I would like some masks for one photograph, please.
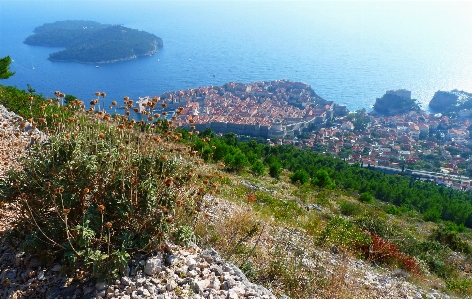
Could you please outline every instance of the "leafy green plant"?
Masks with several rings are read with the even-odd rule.
[[[240,267],[241,271],[243,271],[243,272],[249,280],[251,280],[257,277],[257,275],[256,270],[251,262],[244,262]]]
[[[472,295],[472,279],[468,277],[460,277],[460,278],[448,280],[446,281],[446,285],[449,290],[455,291],[461,294],[466,295]]]
[[[345,219],[341,217],[335,216],[328,222],[323,230],[320,235],[318,241],[324,244],[336,244],[342,246],[351,250],[355,252],[360,253],[362,248],[369,245],[371,242],[370,236],[355,226],[353,222]]]
[[[446,227],[437,229],[431,234],[430,239],[438,242],[446,246],[455,251],[458,251],[467,254],[471,254],[472,250],[471,246],[466,242],[462,240],[458,233],[455,231],[448,230]]]
[[[341,213],[346,216],[355,216],[361,214],[363,210],[362,209],[359,204],[351,202],[352,201],[341,201],[339,204],[339,208]]]
[[[103,112],[85,114],[79,111],[80,103],[73,101],[72,105],[76,105],[76,111],[60,107],[52,117],[56,119],[55,130],[46,143],[32,146],[28,155],[22,162],[23,170],[10,172],[7,178],[0,181],[0,192],[5,202],[18,203],[22,214],[16,224],[15,233],[23,239],[22,245],[26,250],[63,259],[68,262],[72,268],[79,264],[90,267],[96,276],[104,276],[110,279],[119,275],[126,264],[126,258],[138,252],[147,253],[157,249],[163,240],[169,238],[171,232],[179,228],[183,243],[191,240],[190,229],[182,229],[182,225],[192,223],[201,209],[202,196],[206,193],[213,193],[217,188],[210,174],[197,174],[200,159],[195,151],[188,152],[185,146],[175,151],[180,136],[169,128],[163,133],[156,133],[155,125],[150,124],[143,126],[144,132],[140,133],[135,129],[136,121],[117,116],[112,119],[110,115]],[[185,162],[181,156],[188,153]],[[44,113],[53,113],[44,108]]]
[[[371,194],[367,192],[363,193],[359,196],[358,200],[365,203],[369,203],[373,202],[373,198],[372,194]]]
[[[302,169],[299,169],[293,173],[290,177],[291,182],[294,183],[298,182],[303,185],[304,184],[309,181],[310,177],[310,176],[306,171]]]
[[[196,243],[196,237],[193,230],[191,226],[185,225],[183,225],[178,227],[174,234],[175,236],[176,243],[188,247],[190,243]]]
[[[294,201],[285,201],[277,199],[266,193],[261,191],[256,191],[255,193],[256,199],[256,203],[258,207],[266,209],[277,219],[282,220],[291,220],[296,219],[297,216],[303,214],[303,209],[301,209],[299,205]]]

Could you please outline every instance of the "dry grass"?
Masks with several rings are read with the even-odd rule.
[[[221,197],[229,200],[212,198],[207,206],[210,217],[200,219],[196,228],[196,232],[204,246],[211,246],[239,266],[242,266],[254,282],[263,284],[273,290],[276,294],[285,294],[295,298],[353,298],[353,293],[358,298],[402,298],[421,289],[424,295],[426,290],[435,289],[447,293],[453,298],[457,298],[454,292],[448,291],[443,280],[434,275],[424,274],[419,276],[411,275],[406,281],[393,279],[389,286],[373,285],[366,277],[367,273],[372,273],[378,279],[391,276],[395,267],[383,269],[373,267],[361,261],[347,248],[339,254],[330,253],[330,244],[319,245],[315,241],[325,223],[334,215],[339,214],[339,203],[343,201],[358,203],[362,206],[362,214],[380,215],[389,231],[389,227],[407,232],[412,236],[424,240],[437,225],[404,215],[399,217],[386,214],[384,207],[377,205],[365,205],[342,193],[317,191],[305,197],[304,203],[317,203],[323,211],[313,210],[302,214],[296,219],[279,220],[269,216],[268,212],[255,203],[247,201],[247,195],[251,190],[244,185],[240,175],[224,174],[229,183],[223,184]],[[272,191],[271,195],[279,200],[299,200],[298,188],[283,178],[276,183],[271,177],[254,178],[243,174],[244,179]],[[258,226],[258,232],[248,235],[248,231],[254,226]],[[402,238],[397,233],[395,238]],[[364,266],[358,268],[359,263]]]

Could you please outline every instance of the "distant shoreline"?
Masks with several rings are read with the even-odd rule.
[[[86,64],[109,64],[124,61],[133,60],[141,56],[151,56],[158,52],[158,48],[163,47],[162,39],[153,34],[147,32],[118,25],[112,25],[102,24],[92,21],[70,21],[59,21],[52,23],[47,23],[34,29],[34,33],[25,39],[24,43],[31,46],[43,46],[65,48],[62,50],[49,54],[48,60],[59,62],[76,62]]]

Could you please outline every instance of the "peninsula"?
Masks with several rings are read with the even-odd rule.
[[[53,23],[47,23],[34,29],[34,34],[28,37],[23,43],[36,46],[59,47],[65,47],[62,51],[51,53],[48,59],[52,61],[69,61],[82,63],[97,64],[112,63],[134,59],[140,56],[149,56],[155,54],[163,44],[162,39],[151,33],[125,27],[121,25],[115,25],[103,24],[91,21],[60,21]]]

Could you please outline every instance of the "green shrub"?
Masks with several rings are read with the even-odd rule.
[[[309,181],[310,177],[308,173],[304,170],[302,169],[298,169],[300,170],[296,170],[293,174],[290,175],[290,179],[292,183],[300,182],[302,185]]]
[[[15,228],[16,234],[20,235],[25,249],[65,260],[73,267],[78,263],[91,267],[97,277],[104,275],[108,278],[119,276],[129,257],[137,252],[148,253],[157,249],[162,241],[170,237],[170,232],[181,225],[190,223],[200,208],[202,197],[212,184],[206,181],[203,187],[192,165],[195,157],[184,162],[179,157],[181,153],[167,150],[164,143],[167,138],[177,139],[169,135],[142,135],[134,130],[122,129],[126,127],[133,128],[133,121],[118,119],[110,123],[85,116],[77,116],[58,126],[60,130],[44,144],[32,147],[28,157],[22,161],[23,170],[10,173],[6,179],[0,181],[0,194],[6,202],[14,202],[21,207],[20,217]],[[184,243],[189,241],[190,235],[187,230],[178,237]]]
[[[367,213],[359,217],[355,218],[353,222],[358,226],[360,230],[366,231],[372,234],[378,235],[383,238],[390,236],[391,230],[391,226],[387,223],[386,219],[381,217],[378,215],[370,213]]]
[[[345,219],[341,217],[336,216],[330,220],[322,231],[318,240],[320,243],[329,245],[334,243],[335,244],[340,245],[355,252],[362,253],[362,248],[363,248],[372,242],[372,241],[369,235],[360,229],[351,221]]]
[[[397,207],[393,206],[389,206],[386,210],[386,213],[393,215],[396,215],[397,216],[401,214],[401,212]]]
[[[339,204],[340,211],[343,215],[348,216],[355,216],[361,214],[363,210],[362,209],[359,204],[351,202],[352,201],[341,201]]]
[[[266,207],[276,219],[281,220],[291,220],[295,219],[304,212],[302,208],[294,201],[285,201],[274,198],[268,194],[264,192],[260,191],[255,192],[256,199],[256,203],[260,206]]]
[[[455,251],[458,251],[469,255],[472,251],[471,246],[467,242],[462,240],[462,239],[456,231],[451,231],[446,228],[437,229],[431,234],[430,239],[438,242],[446,246]]]
[[[330,177],[327,171],[323,169],[319,170],[318,170],[315,175],[312,179],[312,183],[314,186],[318,186],[320,188],[334,189],[335,188],[335,184]]]
[[[460,278],[446,280],[446,287],[450,290],[457,292],[463,295],[472,295],[472,279],[468,277],[458,277]]]
[[[187,247],[192,243],[196,243],[196,237],[193,230],[193,228],[187,225],[183,225],[178,227],[174,234],[175,235],[174,240],[175,238],[176,243],[184,246]]]
[[[360,195],[358,199],[359,199],[359,201],[366,203],[371,203],[373,202],[373,198],[372,194],[371,194],[367,192],[365,192]]]
[[[270,176],[277,179],[279,178],[282,171],[283,171],[282,166],[279,162],[274,162],[270,164],[269,168],[269,172]]]
[[[257,273],[255,268],[254,270],[254,267],[251,262],[244,262],[240,267],[241,270],[249,280],[252,280],[257,277]]]
[[[251,171],[257,176],[264,176],[265,174],[265,169],[263,164],[260,160],[256,160],[251,167]]]

